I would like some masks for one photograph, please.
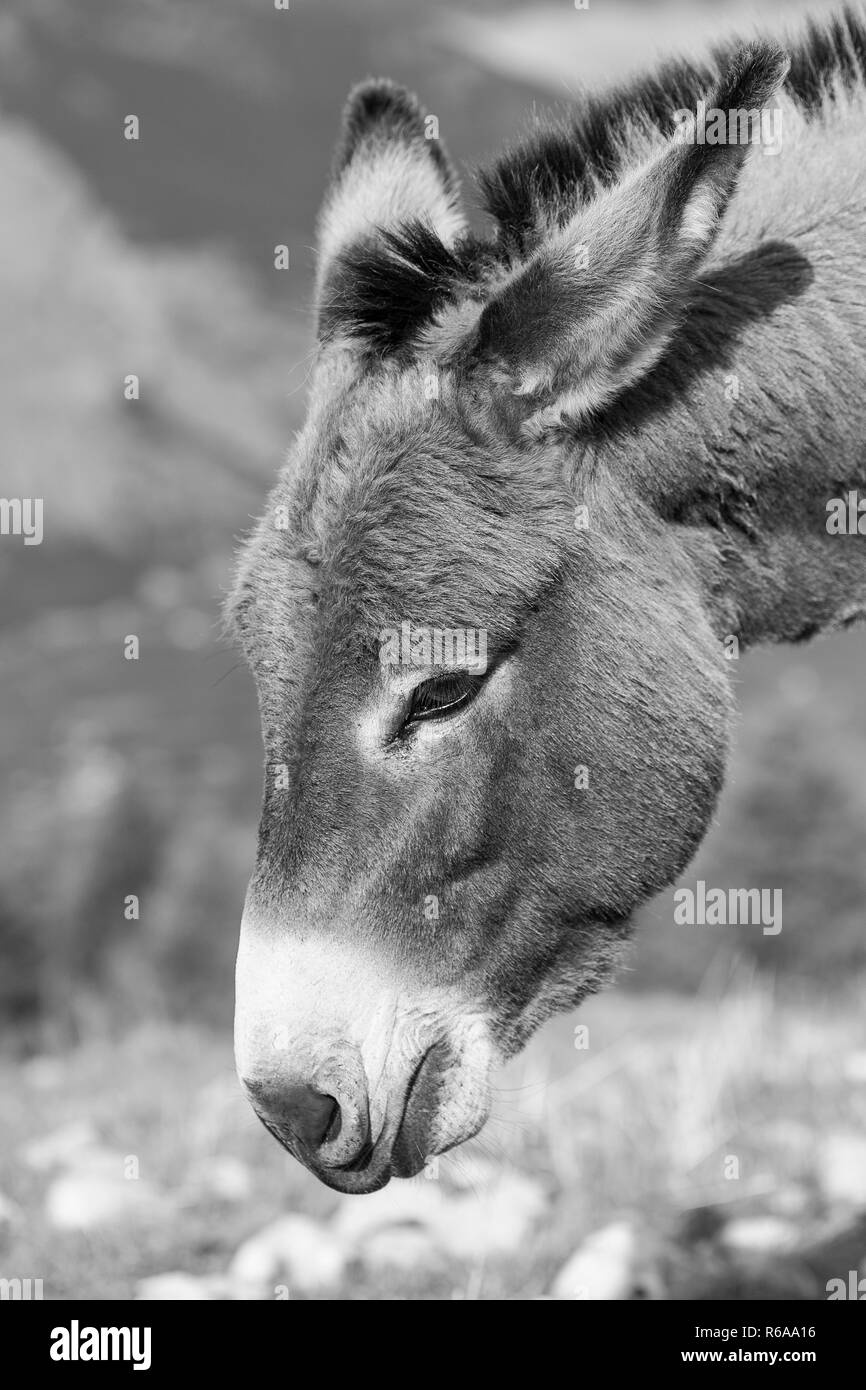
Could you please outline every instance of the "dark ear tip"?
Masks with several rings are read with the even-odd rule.
[[[366,137],[377,132],[389,137],[424,138],[424,113],[416,97],[405,88],[386,78],[368,78],[355,86],[350,92],[344,109],[342,135],[335,161],[335,172],[339,173],[352,156],[360,142]]]
[[[346,101],[345,114],[347,119],[374,121],[381,119],[387,120],[410,121],[419,119],[422,114],[417,98],[404,87],[387,78],[376,78],[370,77],[357,84],[351,90]]]
[[[754,41],[736,51],[722,77],[714,102],[721,109],[762,106],[774,95],[784,80],[790,67],[790,58],[786,50],[771,41]]]

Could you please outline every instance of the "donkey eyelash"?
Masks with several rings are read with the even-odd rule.
[[[483,679],[464,672],[458,672],[440,676],[434,676],[416,686],[410,694],[408,707],[402,727],[404,731],[416,723],[447,717],[466,706],[480,690]]]

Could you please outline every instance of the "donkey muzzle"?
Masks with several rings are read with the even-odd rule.
[[[450,990],[425,991],[395,982],[382,962],[331,942],[297,941],[245,925],[238,958],[235,1045],[238,1073],[255,1111],[272,1136],[327,1185],[344,1192],[369,1192],[384,1185],[391,1176],[408,1177],[420,1171],[430,1157],[467,1139],[483,1125],[488,1113],[488,1076],[494,1052],[481,1016]]]

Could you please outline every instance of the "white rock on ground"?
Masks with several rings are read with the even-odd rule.
[[[528,1238],[533,1227],[547,1208],[547,1200],[540,1184],[517,1172],[503,1172],[488,1188],[477,1193],[466,1193],[446,1201],[438,1214],[434,1229],[435,1238],[454,1258],[471,1259],[508,1255],[518,1251]]]
[[[174,1301],[211,1300],[216,1296],[213,1281],[181,1271],[172,1271],[142,1279],[137,1283],[135,1298],[139,1301]]]
[[[86,1230],[124,1220],[156,1217],[165,1214],[167,1203],[150,1182],[142,1179],[124,1178],[124,1155],[101,1149],[80,1154],[75,1165],[54,1179],[49,1185],[45,1199],[46,1220],[57,1230]]]
[[[475,1259],[512,1253],[519,1248],[548,1205],[541,1186],[521,1173],[478,1169],[479,1190],[449,1192],[437,1181],[419,1177],[399,1185],[392,1184],[358,1203],[349,1197],[337,1210],[333,1228],[366,1262],[368,1246],[384,1232],[413,1231],[426,1237],[414,1242],[419,1258],[426,1247],[431,1258],[438,1251],[459,1259]],[[393,1246],[403,1264],[412,1243],[407,1240]],[[372,1258],[382,1263],[389,1245],[381,1242]]]
[[[866,1084],[866,1050],[860,1050],[849,1054],[843,1064],[843,1071],[846,1079],[856,1084]]]
[[[342,1198],[333,1219],[332,1228],[337,1238],[357,1248],[374,1232],[382,1229],[403,1226],[419,1226],[430,1230],[434,1229],[447,1198],[438,1182],[420,1177],[408,1181],[391,1183],[386,1187],[359,1200],[356,1196]]]
[[[606,1301],[630,1299],[638,1283],[646,1295],[656,1298],[664,1297],[660,1282],[649,1266],[639,1231],[628,1220],[612,1223],[590,1235],[578,1248],[555,1277],[551,1292],[556,1299]]]
[[[832,1202],[850,1204],[858,1207],[866,1205],[866,1138],[858,1134],[841,1132],[827,1136],[820,1147],[816,1171],[826,1196]]]
[[[320,1222],[299,1214],[291,1214],[278,1219],[245,1241],[236,1252],[229,1267],[228,1275],[232,1283],[270,1292],[275,1285],[286,1283],[290,1294],[325,1291],[339,1283],[351,1255],[348,1245],[337,1232]]]
[[[230,1280],[261,1291],[283,1282],[301,1294],[331,1287],[340,1281],[350,1260],[357,1259],[369,1269],[428,1269],[442,1263],[444,1255],[463,1260],[511,1254],[521,1247],[548,1204],[540,1185],[520,1173],[492,1170],[476,1176],[488,1184],[477,1191],[448,1192],[438,1180],[419,1177],[409,1182],[394,1184],[362,1199],[344,1198],[328,1225],[300,1215],[285,1216],[248,1239],[237,1251],[228,1270]]]
[[[746,1254],[758,1254],[789,1250],[797,1244],[799,1237],[798,1227],[794,1223],[776,1216],[756,1216],[733,1219],[725,1225],[719,1235],[719,1243],[728,1250]]]

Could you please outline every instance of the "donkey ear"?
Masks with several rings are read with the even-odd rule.
[[[323,287],[342,253],[389,233],[398,233],[409,224],[428,227],[445,246],[449,248],[465,226],[459,199],[457,175],[438,136],[437,118],[426,116],[414,95],[386,79],[369,79],[351,90],[344,112],[342,129],[333,164],[333,180],[321,212],[318,230],[319,261],[316,300],[321,304]]]
[[[661,354],[674,331],[689,280],[713,240],[747,153],[749,141],[758,138],[761,109],[781,84],[788,67],[787,55],[773,46],[757,44],[739,51],[716,89],[699,108],[701,122],[713,111],[744,118],[733,143],[710,143],[707,123],[701,132],[694,117],[650,162],[605,192],[549,237],[480,311],[461,355],[490,376],[491,384],[513,391],[523,433],[535,435],[567,418],[572,421],[595,412],[644,374]]]

